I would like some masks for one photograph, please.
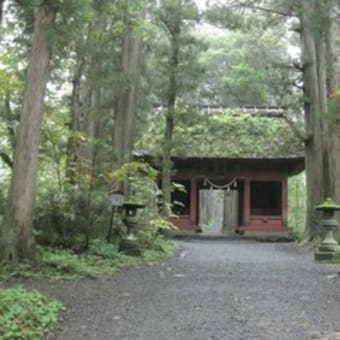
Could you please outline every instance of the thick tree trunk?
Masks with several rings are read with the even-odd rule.
[[[317,234],[318,217],[315,212],[315,206],[323,199],[324,193],[324,171],[322,133],[321,115],[325,101],[322,85],[319,81],[324,77],[319,77],[320,73],[318,66],[318,55],[320,59],[320,53],[316,50],[321,46],[316,40],[316,35],[313,29],[312,17],[313,17],[314,6],[308,0],[303,0],[302,16],[301,20],[302,26],[301,38],[302,46],[302,56],[304,68],[303,76],[304,86],[304,98],[305,120],[307,135],[307,139],[305,145],[305,151],[307,186],[307,213],[305,233],[305,238],[309,240],[313,239]]]
[[[328,90],[330,98],[333,104],[330,111],[329,116],[330,123],[329,134],[330,138],[329,147],[330,180],[332,190],[330,194],[337,202],[340,202],[340,125],[340,25],[336,17],[331,18],[331,24],[328,36],[327,38],[329,74],[328,79]],[[333,13],[338,13],[340,5],[336,5],[336,9]],[[337,237],[340,241],[340,231],[338,231]],[[338,214],[338,221],[340,218],[340,214]]]
[[[39,8],[36,13],[35,18],[31,50],[21,117],[17,137],[13,172],[4,219],[1,226],[0,245],[1,259],[14,262],[34,257],[34,240],[32,230],[32,216],[34,205],[37,168],[38,152],[40,137],[40,130],[42,121],[44,96],[49,73],[50,51],[47,39],[47,33],[54,23],[56,12],[56,8],[52,5],[47,5]]]
[[[3,13],[4,1],[6,0],[0,0],[0,25],[2,22],[3,17]]]
[[[324,34],[320,34],[316,33],[316,45],[317,67],[318,78],[319,104],[319,118],[320,122],[321,130],[318,135],[321,137],[322,150],[323,188],[323,195],[322,199],[331,195],[332,190],[332,186],[330,180],[330,168],[329,159],[330,143],[328,111],[327,71],[326,54],[327,56],[326,45],[324,38]]]
[[[116,169],[126,162],[130,161],[134,142],[135,133],[136,115],[138,99],[141,62],[141,56],[143,41],[139,38],[131,37],[131,33],[127,33],[123,40],[122,57],[122,63],[125,79],[124,83],[121,88],[119,96],[117,100],[114,116],[113,146],[115,154],[114,167],[112,168]]]
[[[91,172],[94,173],[95,160],[97,155],[96,150],[97,149],[96,144],[96,139],[98,139],[100,135],[100,121],[101,113],[100,109],[101,105],[101,90],[99,86],[95,86],[97,87],[93,90],[91,102],[91,109],[88,115],[86,122],[86,133],[88,138],[90,142],[89,142],[85,151],[84,155],[88,162],[91,166]]]
[[[80,85],[80,80],[83,73],[84,59],[83,61],[79,56],[78,59],[73,76],[72,83],[71,109],[70,112],[70,135],[68,139],[67,150],[66,179],[67,178],[71,184],[75,184],[77,182],[76,177],[78,171],[77,169],[79,158],[80,151],[79,136],[77,136],[77,133],[81,132],[81,124],[82,116],[81,112]]]
[[[172,33],[171,38],[171,45],[170,66],[169,73],[168,98],[168,106],[165,117],[166,121],[164,138],[162,172],[162,190],[164,203],[163,212],[165,216],[169,216],[170,212],[169,210],[171,202],[171,167],[172,169],[171,155],[173,139],[174,121],[174,117],[177,92],[177,76],[179,61],[179,49],[180,27],[180,20],[178,26]]]

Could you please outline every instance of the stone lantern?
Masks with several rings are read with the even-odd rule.
[[[340,205],[334,202],[331,198],[327,198],[323,203],[319,204],[316,208],[316,210],[321,211],[323,215],[321,223],[321,228],[324,232],[323,239],[321,243],[315,253],[314,256],[316,261],[324,261],[331,260],[340,250],[338,243],[334,237],[334,233],[338,227],[338,223],[334,215],[336,211],[340,211]]]
[[[119,246],[119,250],[124,252],[129,255],[136,256],[141,255],[141,250],[137,239],[135,235],[136,228],[138,223],[139,216],[138,211],[144,207],[144,205],[135,203],[124,203],[123,206],[124,212],[124,216],[123,221],[127,227],[127,236],[121,240]]]

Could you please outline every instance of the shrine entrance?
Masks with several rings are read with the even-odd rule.
[[[222,184],[222,180],[217,180],[213,182],[207,179],[205,179],[198,184],[198,203],[199,207],[198,212],[198,223],[204,233],[217,235],[218,234],[226,234],[231,235],[235,233],[242,220],[242,211],[238,208],[243,206],[242,201],[242,195],[238,193],[243,191],[243,186],[241,182],[237,182],[235,179],[229,180],[225,180],[226,184]],[[209,185],[209,189],[205,188]]]
[[[236,233],[265,232],[289,232],[287,222],[288,202],[287,183],[288,177],[296,174],[304,168],[304,158],[266,159],[241,159],[219,158],[173,158],[174,166],[172,181],[181,184],[184,189],[173,193],[172,198],[173,210],[176,215],[172,220],[179,230],[204,231],[232,235]]]

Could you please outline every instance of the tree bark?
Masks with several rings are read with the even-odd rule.
[[[0,24],[2,23],[3,17],[3,13],[4,1],[6,0],[0,0]]]
[[[323,199],[324,193],[324,168],[322,134],[321,112],[325,102],[322,80],[324,76],[320,77],[320,69],[318,66],[318,59],[321,55],[319,49],[322,42],[317,42],[315,32],[313,28],[312,18],[315,13],[315,4],[307,0],[303,0],[302,4],[301,25],[302,23],[301,40],[303,65],[304,99],[305,121],[307,135],[307,139],[305,145],[305,152],[307,187],[307,210],[305,234],[305,239],[310,240],[317,236],[318,217],[315,211],[315,206]]]
[[[140,77],[141,73],[143,41],[142,37],[138,37],[133,31],[134,24],[131,20],[131,15],[129,12],[130,1],[125,1],[125,8],[124,19],[125,29],[122,41],[121,62],[123,77],[118,95],[115,99],[114,112],[114,123],[112,139],[114,156],[113,163],[113,170],[117,169],[125,163],[131,161],[135,137],[136,122],[138,99],[139,101]],[[128,183],[123,183],[119,185],[119,189],[124,192],[127,197],[129,194]],[[139,17],[143,18],[145,14],[143,10]]]
[[[162,182],[163,204],[163,212],[164,216],[169,217],[171,210],[171,167],[172,169],[171,155],[173,140],[174,120],[175,108],[177,93],[177,77],[179,62],[180,41],[181,25],[180,10],[173,23],[165,23],[165,26],[168,27],[170,35],[170,47],[169,70],[169,80],[167,98],[168,105],[165,118],[166,122],[165,123],[164,144],[163,148],[162,171]],[[180,9],[181,6],[181,0],[177,2]]]
[[[53,26],[55,19],[57,9],[52,2],[38,8],[35,17],[30,56],[21,116],[18,130],[12,178],[8,196],[7,205],[0,233],[0,257],[4,260],[15,262],[25,259],[29,259],[34,257],[34,240],[32,230],[32,217],[34,205],[37,168],[38,152],[43,112],[43,106],[47,80],[49,75],[50,53],[48,42],[47,33]]]
[[[127,33],[123,39],[122,58],[121,57],[124,76],[124,83],[121,87],[120,93],[116,103],[116,107],[114,115],[113,146],[115,154],[114,169],[116,169],[126,162],[130,161],[134,142],[135,133],[136,115],[138,99],[141,62],[141,55],[143,42],[140,38],[132,37],[131,33]]]
[[[330,127],[329,128],[329,153],[330,182],[332,185],[332,190],[329,195],[334,198],[338,202],[340,202],[340,175],[339,177],[340,169],[340,25],[337,19],[337,15],[340,9],[340,5],[335,4],[333,14],[330,14],[331,23],[327,40],[328,59],[327,61],[329,73],[328,74],[328,91],[330,99],[333,104],[329,114]],[[337,239],[340,240],[340,230],[337,234]],[[338,213],[338,219],[340,217]]]
[[[75,68],[72,81],[71,109],[70,112],[70,135],[68,139],[67,148],[66,178],[68,179],[71,184],[76,184],[76,177],[80,151],[79,140],[79,136],[76,136],[77,132],[81,132],[81,119],[82,121],[81,112],[80,85],[80,80],[83,73],[84,60],[78,54],[78,59]]]

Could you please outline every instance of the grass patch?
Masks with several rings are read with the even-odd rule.
[[[5,340],[20,340],[43,339],[45,334],[55,326],[58,320],[59,313],[62,308],[62,304],[55,300],[50,299],[36,291],[27,291],[21,288],[10,288],[8,289],[0,289],[0,339]]]
[[[159,260],[165,257],[168,257],[174,254],[177,249],[177,248],[176,244],[172,241],[164,237],[159,236],[155,241],[154,240],[153,246],[151,249],[147,249],[143,251],[143,258],[148,261],[154,261]]]
[[[112,273],[124,267],[132,265],[137,261],[133,258],[120,253],[119,253],[116,246],[111,244],[102,243],[94,243],[90,248],[89,252],[84,254],[76,254],[68,250],[44,249],[42,257],[42,264],[40,269],[43,276],[55,279],[74,279],[84,277],[97,277],[104,274]]]
[[[336,253],[332,259],[328,261],[324,261],[324,262],[332,264],[340,264],[340,252],[338,253]]]

